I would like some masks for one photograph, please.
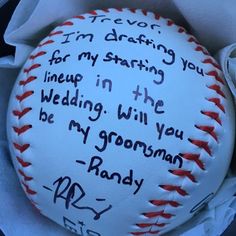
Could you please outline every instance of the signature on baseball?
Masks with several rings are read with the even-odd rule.
[[[43,186],[44,189],[54,192],[53,199],[53,203],[55,204],[60,200],[65,202],[65,208],[68,209],[72,207],[79,210],[86,210],[92,212],[94,215],[93,219],[96,220],[100,219],[101,215],[103,214],[112,208],[112,205],[110,204],[101,210],[97,210],[96,208],[82,204],[81,201],[83,202],[83,199],[86,199],[87,194],[86,193],[81,185],[77,182],[72,182],[71,178],[68,176],[63,176],[65,177],[60,177],[53,182],[53,186],[55,186],[55,189],[50,188],[46,186]],[[104,198],[96,198],[95,201],[102,204],[107,200]]]
[[[106,170],[103,166],[104,162],[102,158],[98,156],[93,156],[90,161],[87,167],[86,168],[87,173],[95,175],[103,179],[110,180],[116,182],[116,183],[121,185],[133,187],[135,188],[133,192],[134,195],[137,194],[143,184],[144,180],[143,178],[141,179],[136,179],[134,176],[134,171],[131,169],[129,169],[128,174],[124,175],[118,172],[114,172],[110,170]],[[87,162],[80,160],[76,160],[76,164],[77,163],[81,165],[86,166]]]

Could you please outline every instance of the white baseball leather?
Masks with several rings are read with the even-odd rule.
[[[54,29],[34,50],[20,72],[14,87],[9,103],[7,131],[12,159],[24,191],[34,206],[44,215],[79,235],[90,236],[159,235],[174,229],[189,219],[215,194],[227,173],[233,150],[235,130],[235,113],[231,96],[218,64],[198,42],[181,27],[177,26],[170,20],[153,13],[134,9],[110,9],[90,12],[70,19]]]

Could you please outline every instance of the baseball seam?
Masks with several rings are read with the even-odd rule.
[[[20,80],[18,86],[22,88],[23,93],[15,95],[16,103],[19,105],[20,109],[13,109],[12,114],[17,120],[18,126],[12,126],[13,131],[18,138],[17,142],[13,142],[13,147],[16,151],[20,153],[20,155],[16,155],[16,159],[19,164],[18,174],[21,178],[21,184],[26,194],[35,208],[40,211],[37,206],[38,204],[34,201],[32,197],[38,193],[30,186],[30,183],[34,178],[27,173],[27,168],[33,165],[32,163],[24,160],[24,154],[30,147],[29,143],[22,143],[20,139],[21,136],[28,132],[33,128],[32,124],[25,124],[21,125],[21,119],[23,118],[31,112],[33,108],[31,107],[24,107],[22,102],[26,100],[34,94],[34,91],[32,90],[27,91],[26,86],[31,83],[37,80],[37,76],[32,75],[33,71],[41,67],[41,64],[36,63],[35,60],[39,57],[43,56],[48,53],[40,49],[46,46],[55,42],[50,37],[63,33],[63,31],[56,31],[58,32],[53,32],[48,35],[50,39],[42,41],[37,47],[40,51],[34,54],[30,55],[28,60],[31,60],[31,66],[23,68],[23,73],[25,77],[23,80]]]
[[[31,124],[26,124],[20,125],[21,118],[27,116],[32,111],[32,107],[23,107],[22,102],[26,100],[34,94],[34,91],[25,91],[27,84],[32,83],[38,78],[33,75],[33,71],[41,67],[41,64],[36,63],[37,58],[45,55],[48,53],[43,49],[48,45],[54,43],[52,37],[63,34],[63,30],[54,30],[49,34],[47,38],[38,45],[40,51],[35,54],[31,54],[29,58],[32,62],[31,66],[23,69],[23,71],[26,76],[25,80],[21,80],[18,85],[23,89],[23,93],[15,96],[15,98],[21,109],[15,109],[11,112],[18,120],[18,126],[11,127],[18,138],[18,141],[13,143],[13,148],[21,155],[16,155],[16,159],[19,164],[18,174],[20,175],[22,179],[21,183],[26,193],[34,206],[38,205],[32,200],[31,196],[38,194],[30,187],[30,183],[34,178],[27,174],[27,168],[33,164],[25,160],[24,159],[24,154],[30,147],[30,143],[25,143],[21,144],[20,137],[34,128]],[[214,78],[216,82],[206,87],[217,95],[210,98],[206,98],[206,101],[214,104],[218,108],[219,112],[209,110],[200,110],[201,114],[213,120],[218,125],[222,126],[219,111],[225,113],[225,109],[221,99],[227,99],[221,88],[222,84],[224,87],[224,81],[219,74],[220,67],[216,61],[210,56],[206,48],[200,45],[195,37],[188,34],[184,28],[176,25],[172,20],[162,17],[158,14],[153,13],[154,18],[157,20],[165,20],[168,27],[177,27],[177,32],[181,34],[186,34],[188,38],[187,42],[195,45],[194,50],[203,54],[204,59],[201,63],[211,65],[214,69],[205,73],[205,74]],[[152,199],[148,201],[152,206],[156,206],[158,208],[163,207],[162,210],[141,213],[143,214],[140,215],[151,222],[136,223],[134,226],[136,230],[128,233],[135,236],[149,234],[159,234],[163,228],[169,224],[170,220],[176,216],[174,214],[166,212],[166,206],[176,209],[182,206],[179,201],[164,199]],[[205,165],[201,157],[202,152],[205,152],[210,158],[212,155],[212,151],[209,143],[205,141],[189,138],[188,140],[191,146],[192,144],[199,149],[199,153],[181,153],[182,158],[192,163],[192,166],[197,166],[201,171],[205,171]],[[169,196],[171,192],[175,196],[183,198],[190,194],[180,185],[175,185],[167,183],[159,185],[159,188]],[[181,178],[182,182],[187,179],[193,184],[197,184],[198,182],[191,170],[170,169],[168,172],[176,177]],[[218,144],[218,137],[214,126],[208,126],[201,124],[197,124],[194,128],[206,133]],[[71,20],[67,20],[58,27],[66,27],[71,26],[74,24]],[[78,15],[71,19],[85,20],[85,15]],[[125,9],[130,11],[132,13],[136,13],[138,9]],[[87,14],[97,15],[97,11],[91,11]],[[125,10],[121,8],[112,8],[119,12]],[[143,15],[147,16],[148,11],[142,10]],[[104,12],[108,13],[112,9],[103,9]],[[166,222],[158,222],[160,218],[166,220]],[[158,227],[158,230],[152,229]]]

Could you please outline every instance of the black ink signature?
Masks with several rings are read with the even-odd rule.
[[[107,207],[100,211],[98,211],[94,208],[89,206],[82,206],[78,203],[82,202],[80,201],[86,197],[86,194],[84,190],[80,184],[76,182],[72,182],[70,177],[68,176],[64,176],[66,177],[61,177],[54,181],[53,185],[57,187],[54,191],[53,202],[55,205],[56,203],[59,199],[61,199],[65,200],[65,207],[67,210],[71,206],[77,209],[82,210],[88,210],[95,214],[94,215],[93,219],[96,220],[100,219],[101,215],[103,214],[112,208],[112,206],[110,203]],[[95,200],[98,202],[103,202],[107,200],[103,198],[102,198],[96,198]],[[52,189],[46,186],[42,186],[46,189],[50,191],[53,191]]]

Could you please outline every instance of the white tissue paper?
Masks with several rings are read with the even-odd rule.
[[[8,97],[19,70],[29,54],[41,39],[52,29],[59,23],[68,18],[86,12],[90,10],[113,7],[122,7],[143,8],[148,10],[155,11],[166,17],[174,19],[177,24],[182,25],[191,31],[199,40],[204,45],[213,53],[217,53],[217,56],[236,102],[236,43],[236,15],[234,14],[235,4],[234,0],[223,1],[217,0],[213,1],[173,0],[138,0],[134,1],[130,0],[121,1],[107,0],[60,0],[60,4],[55,0],[21,0],[14,13],[6,31],[4,36],[6,43],[15,47],[16,51],[14,56],[9,56],[0,58],[0,169],[0,228],[6,236],[30,235],[39,236],[45,235],[50,236],[68,236],[72,234],[41,215],[32,207],[20,186],[11,162],[7,146],[5,126],[6,119],[5,116],[7,107]],[[236,200],[234,195],[236,192],[236,178],[234,172],[236,169],[231,168],[227,177],[216,195],[202,211],[188,222],[166,235],[171,236],[177,235],[188,236],[196,235],[201,236],[212,236],[221,235],[233,220],[236,213]],[[0,0],[0,8],[7,0]]]
[[[8,1],[6,0],[0,0],[0,8]]]

